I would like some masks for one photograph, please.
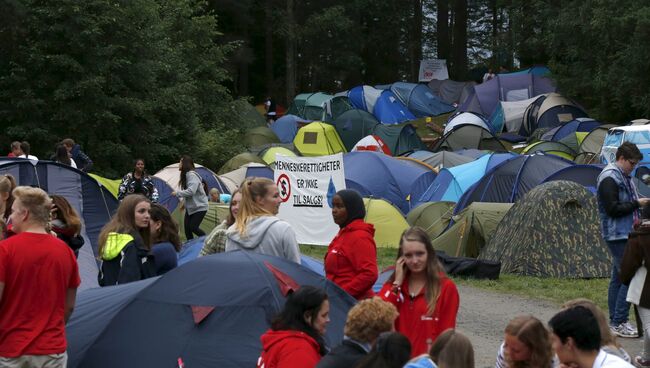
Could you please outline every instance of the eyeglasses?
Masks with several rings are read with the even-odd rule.
[[[635,166],[639,163],[638,159],[637,161],[628,159],[627,161],[633,166]]]

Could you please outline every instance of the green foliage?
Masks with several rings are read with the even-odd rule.
[[[66,137],[73,137],[95,161],[97,170],[105,176],[116,177],[130,169],[133,157],[143,157],[152,171],[177,160],[181,154],[198,154],[200,142],[208,142],[200,136],[203,131],[218,131],[226,136],[234,136],[223,127],[237,118],[226,114],[231,100],[229,92],[223,85],[229,76],[222,65],[233,45],[220,43],[216,17],[206,11],[204,2],[192,0],[91,0],[84,1],[62,0],[46,1],[22,0],[8,4],[10,22],[0,23],[0,34],[9,35],[0,39],[3,55],[0,61],[0,126],[6,134],[0,142],[5,148],[11,140],[29,140],[35,154],[47,159],[53,151],[55,143]]]

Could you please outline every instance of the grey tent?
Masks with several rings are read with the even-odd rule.
[[[434,79],[428,83],[428,87],[432,90],[434,94],[438,96],[445,102],[449,104],[457,104],[465,100],[473,90],[476,83],[472,81],[460,82],[462,81],[444,80],[438,80]]]
[[[599,156],[608,130],[617,125],[607,124],[599,127],[590,132],[583,140],[580,145],[575,161],[576,163],[585,164],[591,164],[600,162]]]
[[[611,262],[608,251],[600,235],[598,213],[596,199],[591,192],[578,183],[560,180],[544,183],[531,190],[520,201],[516,202],[499,224],[492,238],[481,252],[479,259],[502,262],[502,271],[521,275],[543,277],[584,278],[607,277],[610,273]]]
[[[409,153],[407,157],[422,161],[437,170],[444,168],[449,168],[473,161],[476,158],[470,156],[448,151],[434,152],[421,150]]]
[[[454,151],[464,149],[472,149],[498,151],[503,152],[507,150],[503,144],[491,133],[487,130],[479,126],[468,124],[462,124],[456,126],[442,137],[433,149],[434,152],[445,151]]]
[[[587,117],[588,115],[583,109],[574,102],[567,98],[556,93],[549,93],[539,97],[537,100],[528,106],[524,115],[522,129],[520,132],[521,135],[528,135],[539,128],[546,128],[550,129],[564,124],[581,117]]]
[[[380,125],[376,118],[371,114],[364,110],[358,109],[354,109],[346,111],[334,119],[331,123],[335,128],[341,139],[347,151],[351,151],[357,142],[367,135],[373,134],[376,126]]]
[[[409,211],[407,218],[407,222],[412,226],[418,226],[424,229],[432,240],[434,239],[444,232],[450,223],[455,202],[445,201],[440,201],[438,202],[431,202],[423,203]]]

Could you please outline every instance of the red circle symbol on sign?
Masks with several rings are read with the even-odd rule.
[[[286,174],[281,174],[278,178],[276,184],[278,188],[280,198],[281,198],[282,202],[286,202],[289,198],[291,193],[291,186],[289,178]]]

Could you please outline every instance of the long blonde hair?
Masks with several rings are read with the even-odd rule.
[[[254,177],[256,178],[247,178],[242,184],[239,189],[242,197],[236,217],[235,226],[241,236],[245,236],[247,227],[251,220],[260,216],[273,216],[274,214],[263,208],[257,203],[257,199],[262,198],[268,193],[268,187],[276,185],[273,181],[267,178]]]
[[[0,214],[4,218],[2,219],[7,219],[11,213],[11,207],[14,201],[14,197],[12,193],[16,186],[16,182],[14,177],[10,174],[0,175],[0,193],[7,193],[8,197],[4,204],[4,212]]]
[[[434,249],[427,233],[420,227],[414,226],[404,231],[401,236],[397,257],[397,259],[403,255],[403,245],[405,241],[416,241],[422,243],[427,251],[426,272],[425,297],[427,301],[428,314],[434,314],[436,303],[441,291],[441,275],[444,275],[444,269],[438,260]],[[390,283],[395,280],[395,272],[389,279]],[[407,268],[407,274],[410,272]]]
[[[512,361],[510,357],[505,357],[509,368],[530,367],[550,367],[553,357],[551,342],[548,331],[542,322],[531,315],[522,315],[516,317],[509,322],[505,329],[505,333],[517,338],[523,344],[530,349],[531,353],[530,359],[526,361]]]
[[[117,212],[107,224],[103,227],[99,236],[99,249],[98,254],[103,254],[103,250],[106,244],[109,233],[113,232],[126,233],[133,235],[139,234],[147,250],[151,248],[150,233],[149,227],[143,228],[138,228],[135,224],[135,209],[138,204],[142,202],[149,202],[149,200],[144,196],[140,194],[134,194],[125,197],[118,207]]]

